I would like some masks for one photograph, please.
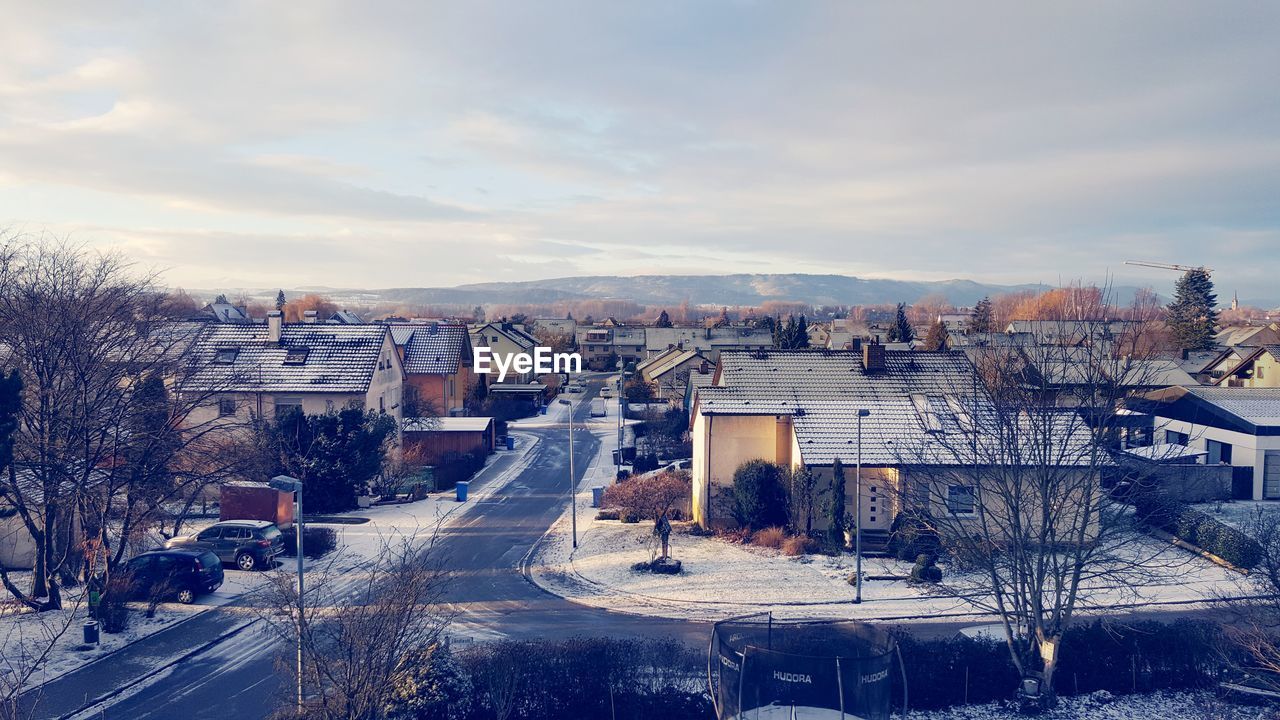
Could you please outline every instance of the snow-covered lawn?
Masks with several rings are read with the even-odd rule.
[[[941,588],[907,582],[912,563],[891,559],[864,558],[863,604],[854,606],[855,590],[847,581],[857,562],[852,555],[787,557],[780,552],[682,532],[680,526],[671,537],[671,554],[684,564],[681,575],[662,575],[632,570],[633,564],[650,559],[653,547],[651,522],[626,524],[613,520],[596,520],[586,485],[610,483],[604,471],[586,478],[578,496],[579,548],[572,549],[570,520],[566,512],[552,527],[529,559],[529,574],[533,581],[551,592],[583,604],[627,613],[707,620],[769,609],[783,617],[814,617],[904,621],[973,615],[976,608],[962,597],[972,585],[959,576],[947,575]],[[1138,588],[1120,582],[1112,586],[1096,584],[1080,595],[1084,609],[1162,603],[1190,603],[1244,591],[1240,576],[1193,554],[1137,533],[1125,549],[1142,560],[1147,576]],[[608,442],[601,444],[601,458],[607,458]]]
[[[1058,707],[1040,716],[1046,720],[1274,720],[1280,716],[1276,708],[1232,703],[1209,692],[1161,692],[1146,694],[1114,696],[1104,691],[1082,696],[1061,698]],[[997,703],[954,707],[944,711],[915,711],[903,716],[907,720],[988,720],[1023,717]]]
[[[1241,530],[1247,531],[1261,513],[1267,514],[1280,513],[1280,502],[1274,501],[1250,501],[1237,500],[1233,501],[1202,503],[1193,505],[1193,507],[1217,519],[1226,524]]]

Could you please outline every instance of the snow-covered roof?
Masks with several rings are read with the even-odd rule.
[[[431,418],[407,418],[403,420],[403,432],[482,432],[488,429],[493,423],[493,417],[433,417]]]
[[[1169,444],[1154,444],[1150,446],[1129,448],[1125,450],[1126,454],[1156,462],[1169,462],[1200,457],[1209,454],[1204,450],[1199,450],[1180,444],[1167,443]]]
[[[410,375],[427,374],[452,374],[458,372],[461,363],[470,361],[470,339],[466,325],[441,323],[425,325],[391,325],[393,341],[404,349],[403,362],[405,372]]]
[[[388,330],[386,325],[283,324],[279,343],[270,341],[268,325],[209,323],[193,343],[190,352],[192,375],[183,382],[184,389],[241,392],[305,393],[312,392],[366,392],[374,375]]]

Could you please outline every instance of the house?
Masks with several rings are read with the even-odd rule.
[[[1280,343],[1256,347],[1240,346],[1223,351],[1221,355],[1205,367],[1206,374],[1215,385],[1230,387],[1259,388],[1280,388]]]
[[[1015,320],[1010,322],[1006,329],[1006,334],[1026,336],[1032,339],[1036,344],[1073,346],[1118,340],[1143,325],[1141,321],[1125,320]]]
[[[861,352],[816,350],[724,352],[711,387],[699,388],[693,401],[693,515],[702,526],[729,524],[733,473],[745,462],[758,458],[793,468],[805,465],[829,489],[836,458],[851,469],[861,457],[863,515],[858,521],[866,532],[885,535],[895,519],[908,505],[916,511],[962,516],[974,513],[975,484],[980,482],[970,460],[946,449],[966,446],[981,430],[983,418],[991,417],[992,401],[965,355],[957,352],[920,353],[866,343]],[[1065,422],[1076,415],[1053,410],[1053,417],[1063,417],[1055,442],[1077,450],[1091,443],[1090,434],[1082,422]],[[1057,453],[1067,472],[1097,473],[1087,460],[1088,452]],[[849,516],[853,517],[852,471],[845,475]],[[859,409],[870,413],[859,420]]]
[[[229,303],[216,301],[206,305],[201,309],[199,319],[203,319],[226,323],[247,323],[252,322],[243,309]]]
[[[473,372],[471,336],[466,326],[460,323],[434,323],[430,324],[404,324],[390,325],[391,335],[405,372],[405,387],[404,403],[410,410],[405,417],[460,415],[466,412],[465,404],[472,386],[477,380]]]
[[[512,356],[522,354],[532,354],[539,342],[519,326],[509,322],[491,322],[470,329],[472,349],[484,347],[495,360],[501,357],[501,363],[509,363]],[[526,384],[533,380],[533,372],[520,373],[513,370],[508,372],[502,382]],[[496,373],[488,380],[497,382],[498,377]]]
[[[708,359],[696,350],[685,350],[673,348],[636,366],[636,371],[644,381],[652,384],[655,389],[655,398],[675,402],[683,400],[691,373],[698,372],[707,375],[714,366]]]
[[[604,324],[592,326],[577,326],[575,339],[584,364],[587,368],[599,371],[615,370],[618,360],[628,365],[645,359],[647,328],[639,326],[631,327],[621,325],[611,319]]]
[[[429,465],[438,465],[451,453],[465,454],[478,451],[487,454],[496,448],[495,424],[493,417],[439,417],[435,418],[408,418],[403,423],[403,447],[407,455],[411,454],[422,463]]]
[[[302,323],[284,324],[280,311],[271,311],[265,324],[233,324],[211,323],[204,327],[187,352],[191,370],[179,385],[178,392],[207,394],[211,401],[189,415],[188,422],[194,426],[218,419],[248,421],[254,418],[270,419],[295,407],[310,415],[354,406],[401,418],[404,371],[388,325],[349,325]]]
[[[364,320],[357,314],[348,310],[345,309],[334,312],[327,320],[328,323],[341,324],[363,324]]]
[[[571,337],[575,336],[577,328],[577,322],[571,318],[551,318],[543,317],[532,319],[531,323],[534,330],[539,333],[544,333],[554,335],[563,335]]]
[[[1192,386],[1170,388],[1149,392],[1127,403],[1127,407],[1150,415],[1154,444],[1177,445],[1206,452],[1205,463],[1211,465],[1225,464],[1235,467],[1234,496],[1256,500],[1280,500],[1280,388],[1215,387]]]
[[[24,505],[37,529],[44,533],[46,527],[41,480],[28,468],[15,467],[13,477],[21,491],[12,498],[0,494],[0,567],[9,570],[29,571],[33,569],[38,555],[38,549],[36,541],[19,511]],[[79,548],[85,540],[81,512],[78,504],[70,507],[63,507],[55,524],[54,542],[57,548]],[[62,497],[72,497],[69,488]]]

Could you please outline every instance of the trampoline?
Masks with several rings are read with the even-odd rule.
[[[714,624],[708,654],[708,684],[719,720],[885,720],[889,719],[893,664],[897,649],[892,637],[875,625],[848,621],[780,621],[764,613],[727,619]]]

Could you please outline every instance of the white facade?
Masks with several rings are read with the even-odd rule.
[[[1253,489],[1252,496],[1254,500],[1280,500],[1280,436],[1254,435],[1155,415],[1154,420],[1154,441],[1159,443],[1186,439],[1181,443],[1193,448],[1209,451],[1210,440],[1231,446],[1230,466],[1253,468]],[[1166,432],[1179,434],[1184,437],[1167,437]]]

